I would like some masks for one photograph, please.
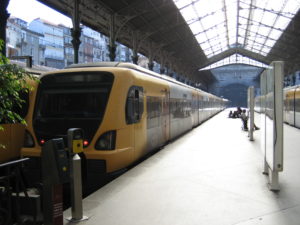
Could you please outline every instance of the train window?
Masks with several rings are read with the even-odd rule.
[[[143,93],[143,89],[142,87],[132,86],[129,90],[128,92],[126,106],[126,120],[127,124],[129,124],[138,123],[140,120],[142,116],[144,109],[143,103],[144,105],[143,97],[144,97]]]
[[[38,140],[45,139],[47,140],[52,138],[56,135],[64,135],[67,130],[71,127],[81,127],[84,131],[85,138],[90,142],[99,127],[104,117],[108,104],[110,94],[114,79],[113,73],[97,71],[93,72],[88,71],[86,72],[72,72],[53,74],[42,77],[37,92],[34,115],[33,116],[33,126]]]
[[[149,129],[151,128],[160,126],[160,122],[162,113],[162,98],[153,96],[147,96],[147,128]]]

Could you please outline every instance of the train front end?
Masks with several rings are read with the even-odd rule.
[[[25,135],[25,141],[21,153],[22,156],[31,158],[30,166],[39,168],[40,164],[40,156],[42,147],[46,141],[55,138],[63,138],[67,147],[67,132],[69,128],[82,128],[84,132],[84,153],[82,156],[83,164],[88,174],[94,172],[100,174],[115,171],[130,163],[132,147],[130,130],[126,125],[124,115],[124,111],[126,99],[126,94],[119,94],[123,91],[127,94],[126,84],[130,79],[123,78],[119,81],[113,69],[109,71],[103,68],[83,68],[79,69],[69,69],[47,74],[42,77],[36,93],[34,108],[31,109],[31,114],[27,119],[28,126]],[[122,82],[122,86],[117,84]]]

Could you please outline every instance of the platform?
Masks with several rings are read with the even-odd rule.
[[[284,159],[284,171],[279,174],[279,179],[281,191],[277,193],[270,191],[267,186],[268,178],[262,174],[263,168],[263,155],[260,149],[260,130],[254,132],[254,142],[248,141],[247,132],[241,130],[241,120],[227,118],[229,110],[225,110],[177,140],[171,143],[154,155],[111,182],[83,200],[84,215],[88,216],[89,220],[79,223],[85,225],[210,225],[300,225],[300,149],[300,130],[286,125],[284,127],[284,144],[285,148]],[[64,217],[70,216],[70,210],[64,211]],[[63,220],[65,224],[70,224],[67,220]]]

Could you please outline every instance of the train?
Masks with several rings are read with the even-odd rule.
[[[2,120],[0,124],[2,128],[0,131],[0,163],[3,163],[20,158],[20,151],[23,145],[23,141],[25,130],[25,125],[20,123],[8,123]],[[28,112],[30,102],[30,98],[33,92],[29,90],[19,93],[20,97],[24,102],[22,103],[22,107],[15,107],[14,110],[16,112],[23,118],[25,118]],[[38,77],[42,72],[42,71],[29,68],[25,68],[26,71],[34,76],[38,79]],[[32,88],[36,88],[37,81],[28,79],[26,81],[28,85]]]
[[[300,128],[300,87],[298,84],[297,86],[293,86],[284,88],[283,91],[283,118],[284,122],[290,125],[295,127]],[[259,113],[262,112],[262,96],[257,96],[255,99],[255,111]]]
[[[87,173],[96,177],[100,174],[118,171],[131,165],[143,157],[200,124],[209,118],[226,108],[227,100],[213,95],[179,82],[168,76],[159,74],[131,63],[119,62],[101,62],[97,63],[74,64],[64,69],[46,73],[40,77],[40,81],[36,90],[33,94],[26,119],[27,125],[25,132],[24,146],[21,150],[21,156],[30,158],[30,167],[39,169],[41,150],[44,143],[52,138],[63,138],[67,145],[67,132],[68,128],[82,128],[84,132],[84,152],[83,156]]]
[[[300,86],[292,86],[294,87],[289,87],[284,89],[283,93],[284,93],[283,101],[284,105],[284,118],[283,116],[284,122],[285,122],[290,125],[295,127],[300,128]]]

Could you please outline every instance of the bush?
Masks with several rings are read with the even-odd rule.
[[[13,64],[9,64],[9,60],[1,53],[1,48],[2,50],[4,41],[0,39],[0,130],[3,130],[1,123],[20,123],[25,124],[25,120],[18,114],[16,109],[21,109],[24,102],[21,98],[21,93],[28,92],[31,88],[27,81],[28,79],[35,80],[34,76],[27,72],[22,68],[18,66]],[[3,146],[0,142],[0,147]]]

